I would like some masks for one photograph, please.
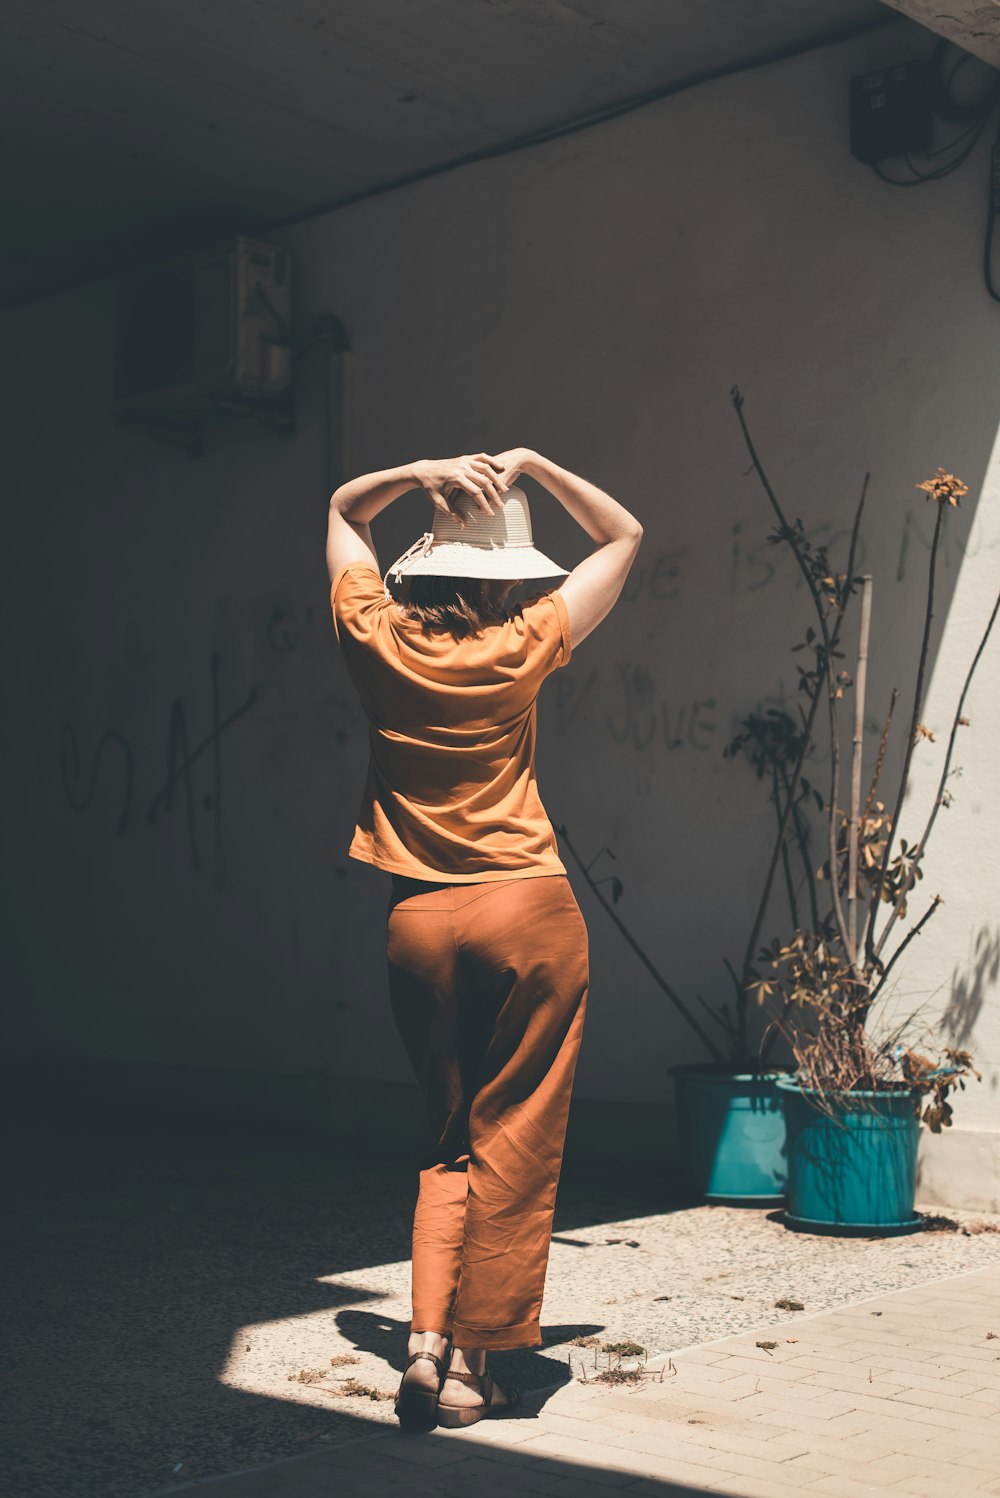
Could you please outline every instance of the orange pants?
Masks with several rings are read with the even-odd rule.
[[[588,931],[566,874],[556,874],[473,884],[437,885],[395,878],[387,916],[387,955],[391,1009],[423,1093],[434,1142],[435,1162],[420,1172],[412,1241],[412,1330],[448,1332],[458,1347],[506,1349],[541,1345],[540,1313],[571,1093],[589,986]]]

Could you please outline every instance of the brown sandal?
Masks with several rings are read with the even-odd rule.
[[[448,1405],[439,1399],[437,1407],[438,1424],[447,1428],[458,1428],[470,1425],[488,1416],[502,1414],[520,1403],[521,1393],[517,1388],[502,1386],[486,1371],[480,1375],[449,1370],[444,1379],[457,1379],[471,1387],[479,1389],[483,1403],[477,1405]],[[493,1396],[494,1388],[501,1390],[506,1402],[494,1403]]]
[[[445,1374],[444,1359],[426,1351],[419,1351],[410,1355],[405,1365],[394,1408],[402,1428],[408,1431],[428,1431],[433,1429],[437,1422],[438,1392],[431,1388],[405,1379],[406,1370],[419,1358],[428,1358],[435,1364],[438,1374],[438,1391],[441,1385]]]

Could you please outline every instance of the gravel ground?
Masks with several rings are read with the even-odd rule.
[[[154,1133],[124,1138],[76,1133],[35,1139],[9,1157],[3,1239],[8,1267],[2,1441],[5,1498],[138,1498],[202,1477],[250,1467],[356,1437],[393,1416],[391,1399],[346,1394],[345,1379],[391,1397],[403,1362],[409,1311],[408,1234],[416,1181],[412,1167],[339,1160],[334,1143]],[[655,1180],[579,1180],[566,1173],[560,1192],[543,1316],[544,1348],[495,1355],[496,1375],[530,1390],[564,1380],[602,1356],[573,1339],[633,1340],[654,1355],[804,1313],[774,1309],[785,1296],[813,1312],[1000,1261],[1000,1218],[930,1209],[926,1229],[904,1237],[842,1239],[796,1233],[782,1226],[779,1210],[675,1205]]]

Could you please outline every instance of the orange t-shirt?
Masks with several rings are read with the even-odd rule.
[[[331,603],[335,632],[368,720],[370,759],[357,825],[347,855],[386,870],[424,880],[475,882],[567,872],[558,852],[555,834],[539,797],[535,771],[536,698],[544,677],[570,660],[571,646],[566,604],[557,589],[525,605],[520,616],[484,627],[481,635],[458,639],[444,630],[425,635],[418,620],[407,618],[387,596],[376,563],[356,560],[342,566],[331,581]]]

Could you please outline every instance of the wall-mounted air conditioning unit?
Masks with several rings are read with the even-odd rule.
[[[117,285],[114,403],[118,424],[199,450],[208,418],[227,414],[255,417],[288,436],[292,429],[290,260],[282,248],[239,236],[198,252],[177,257],[122,276]]]

